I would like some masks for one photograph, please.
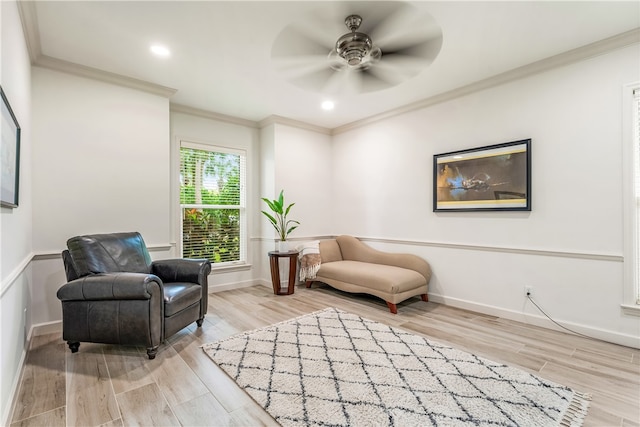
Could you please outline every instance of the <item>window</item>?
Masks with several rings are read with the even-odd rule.
[[[635,270],[634,279],[634,288],[636,304],[640,304],[640,87],[633,90],[632,116],[633,130],[632,142],[633,148],[634,175],[633,180],[634,192],[635,224],[634,260]]]
[[[180,196],[182,256],[186,258],[208,258],[216,266],[246,263],[246,244],[245,231],[246,227],[245,166],[246,155],[243,151],[202,144],[180,141]]]
[[[626,314],[640,316],[640,82],[623,86],[623,153],[624,225],[624,287],[622,309]]]

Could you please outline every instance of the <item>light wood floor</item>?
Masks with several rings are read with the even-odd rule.
[[[529,325],[422,301],[416,297],[398,305],[398,315],[391,315],[383,301],[370,297],[345,294],[323,285],[314,284],[312,290],[300,286],[292,296],[274,296],[269,287],[258,286],[212,294],[209,300],[209,313],[201,330],[192,325],[172,337],[161,347],[155,360],[148,360],[144,349],[82,343],[78,354],[71,354],[58,333],[33,337],[10,426],[66,426],[181,425],[190,426],[275,425],[274,420],[259,407],[205,355],[200,346],[242,331],[253,329],[332,306],[384,323],[403,328],[455,347],[538,374],[542,377],[594,395],[584,426],[640,426],[640,350],[577,337]]]

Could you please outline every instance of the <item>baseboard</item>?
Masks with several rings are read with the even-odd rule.
[[[39,336],[58,332],[62,332],[62,320],[55,320],[57,321],[52,321],[44,323],[39,324],[32,326],[32,336]]]
[[[16,400],[18,396],[18,390],[24,371],[26,363],[26,357],[31,344],[32,337],[38,335],[33,332],[35,332],[36,326],[32,325],[27,335],[24,347],[23,347],[21,356],[18,364],[19,368],[16,372],[13,381],[9,396],[10,403],[7,407],[2,415],[2,426],[9,426],[15,410]]]
[[[217,285],[208,285],[208,293],[214,293],[236,289],[244,288],[249,287],[256,285],[263,285],[265,284],[263,279],[255,279],[239,282],[228,283]]]
[[[569,333],[542,315],[537,315],[513,310],[509,310],[493,306],[445,296],[429,293],[429,301],[467,310],[503,318],[545,328]],[[636,336],[616,332],[573,323],[569,322],[556,320],[558,324],[584,335],[596,339],[633,348],[640,349],[640,339]]]

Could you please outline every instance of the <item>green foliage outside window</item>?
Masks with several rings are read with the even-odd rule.
[[[241,260],[240,226],[240,178],[241,174],[240,165],[241,159],[239,155],[186,148],[181,148],[180,153],[181,159],[180,168],[181,172],[180,199],[182,210],[183,258],[206,258],[215,263]]]

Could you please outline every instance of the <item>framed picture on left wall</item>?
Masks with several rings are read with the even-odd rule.
[[[18,207],[19,195],[19,187],[20,145],[20,127],[4,91],[0,85],[0,92],[2,100],[1,112],[0,147],[0,206],[4,207],[13,208]]]

